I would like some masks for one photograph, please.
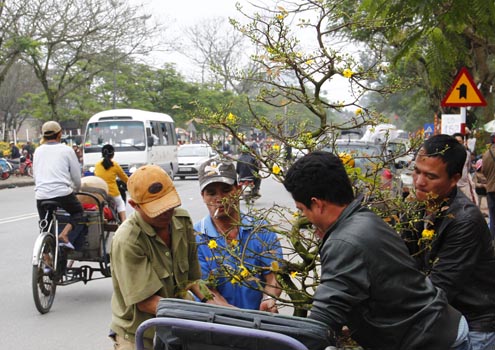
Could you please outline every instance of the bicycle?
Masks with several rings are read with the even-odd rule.
[[[76,250],[68,249],[60,245],[58,236],[64,226],[68,221],[69,215],[59,207],[56,201],[49,200],[43,201],[41,205],[46,211],[46,216],[39,223],[40,233],[34,245],[32,261],[32,291],[36,308],[42,314],[49,312],[53,304],[57,287],[80,282],[86,283],[91,280],[111,277],[109,250],[111,239],[118,226],[119,222],[109,223],[104,218],[104,209],[107,201],[100,201],[98,197],[93,194],[79,191],[76,195],[89,196],[97,203],[96,210],[86,210],[79,224],[72,230],[81,229],[80,234],[77,239],[80,243],[80,249]],[[74,262],[84,262],[79,266],[74,266]],[[98,267],[89,265],[89,263],[98,263]],[[102,276],[93,277],[93,273],[98,273]]]

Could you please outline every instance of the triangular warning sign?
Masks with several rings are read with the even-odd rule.
[[[441,105],[444,106],[462,107],[473,106],[486,106],[486,102],[480,91],[478,89],[467,69],[464,66],[460,71],[446,96],[442,101]]]

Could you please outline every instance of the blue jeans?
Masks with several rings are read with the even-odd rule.
[[[458,334],[456,340],[453,345],[452,344],[451,350],[474,350],[471,345],[470,338],[469,327],[466,320],[464,316],[461,316],[459,323],[458,330]]]
[[[495,332],[479,332],[471,331],[470,333],[469,331],[469,336],[472,346],[472,350],[495,350]]]

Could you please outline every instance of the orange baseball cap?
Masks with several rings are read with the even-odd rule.
[[[130,196],[140,207],[146,215],[153,218],[169,210],[181,205],[181,201],[177,191],[169,175],[160,167],[156,165],[144,165],[135,171],[129,178],[127,185]]]

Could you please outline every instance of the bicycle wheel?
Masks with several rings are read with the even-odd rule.
[[[51,235],[46,235],[43,239],[38,256],[38,264],[33,266],[32,277],[32,288],[34,301],[37,309],[42,315],[49,312],[55,298],[56,286],[56,271],[53,265],[55,258],[56,249],[55,244],[55,238]]]

